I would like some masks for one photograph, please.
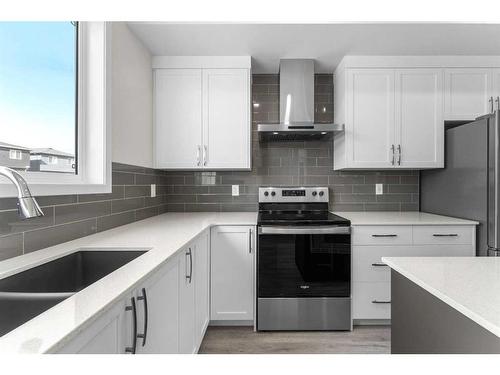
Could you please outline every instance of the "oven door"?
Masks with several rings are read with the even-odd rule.
[[[320,226],[306,226],[302,227],[290,226],[259,226],[258,237],[257,271],[258,285],[258,298],[332,297],[350,297],[351,247],[350,227]]]

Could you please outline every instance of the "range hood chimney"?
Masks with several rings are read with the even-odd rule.
[[[344,131],[344,125],[339,125],[331,123],[314,124],[314,60],[310,59],[282,59],[280,62],[280,124],[269,124],[263,123],[258,125],[259,138],[262,140],[278,141],[283,140],[305,140],[316,139],[330,136],[336,131]]]

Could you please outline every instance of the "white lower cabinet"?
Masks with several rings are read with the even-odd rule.
[[[382,262],[382,257],[395,257],[418,256],[426,257],[437,256],[475,256],[475,225],[424,225],[407,225],[405,226],[354,226],[352,232],[352,318],[359,323],[365,321],[380,320],[385,321],[391,318],[390,297],[391,299],[390,268]]]
[[[179,288],[179,353],[194,353],[196,348],[195,341],[195,291],[193,273],[194,256],[193,255],[195,249],[193,245],[189,245],[184,250],[184,255],[181,256],[180,261]]]
[[[179,310],[178,312],[179,298],[179,257],[170,261],[157,272],[142,284],[141,288],[136,291],[138,329],[138,334],[143,337],[138,337],[136,353],[140,354],[145,353],[153,354],[172,353],[178,353],[179,347],[178,338]]]
[[[210,284],[210,232],[207,230],[196,240],[195,245],[194,270],[193,274],[195,286],[195,334],[198,350],[209,323]]]
[[[190,244],[185,248],[180,260],[179,291],[179,353],[196,353],[201,345],[209,320],[209,288],[210,282],[209,275],[209,231],[207,230],[200,235]]]
[[[138,285],[125,297],[116,303],[67,343],[54,351],[59,353],[116,354],[122,353],[143,354],[197,353],[209,322],[210,248],[210,231],[207,229],[146,279]]]
[[[125,353],[125,347],[132,347],[132,332],[126,328],[132,324],[132,310],[127,311],[126,306],[131,307],[131,296],[121,300],[115,304],[68,342],[53,352],[63,354],[116,354]]]
[[[219,226],[212,229],[211,238],[211,312],[210,317],[212,321],[245,321],[253,323],[254,317],[254,266],[255,248],[254,244],[255,226]]]

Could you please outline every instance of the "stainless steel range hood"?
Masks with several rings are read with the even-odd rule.
[[[314,60],[310,59],[282,59],[280,62],[280,123],[262,123],[258,124],[259,139],[264,140],[278,141],[283,140],[303,140],[316,139],[330,136],[336,131],[343,131],[345,126],[331,123],[314,123]]]

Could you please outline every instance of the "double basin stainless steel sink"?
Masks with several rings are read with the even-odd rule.
[[[0,337],[21,325],[69,297],[85,288],[138,257],[146,252],[137,250],[81,250],[0,280]]]

